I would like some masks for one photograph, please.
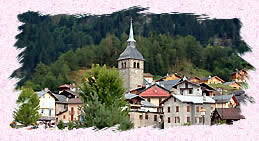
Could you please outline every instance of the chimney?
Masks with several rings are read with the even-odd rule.
[[[203,94],[203,101],[206,101],[206,94]]]
[[[44,91],[49,91],[49,89],[48,88],[44,88]]]

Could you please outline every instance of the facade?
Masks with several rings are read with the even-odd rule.
[[[236,71],[232,73],[232,81],[239,82],[246,82],[246,79],[248,79],[248,73],[244,70],[239,70],[241,71],[237,70]]]
[[[132,19],[131,21],[129,38],[127,41],[127,46],[123,53],[122,53],[118,59],[118,69],[121,77],[123,78],[124,84],[123,86],[129,91],[138,87],[141,87],[143,84],[144,76],[143,78],[144,66],[144,59],[140,52],[137,50],[136,46],[136,42],[134,39],[133,34]]]
[[[188,123],[194,125],[202,125],[202,124],[206,125],[210,125],[211,123],[211,117],[210,119],[211,113],[211,104],[214,104],[215,102],[214,100],[207,96],[197,96],[177,95],[171,95],[170,97],[166,99],[160,104],[161,108],[160,110],[164,113],[163,119],[164,123],[164,128],[167,128],[175,126],[180,126]],[[205,111],[204,116],[202,112],[202,111]]]
[[[237,82],[233,81],[231,82],[226,82],[222,85],[226,85],[238,90],[239,90],[241,89],[241,85]]]
[[[239,103],[236,97],[234,96],[236,95],[230,94],[228,95],[222,95],[211,97],[215,100],[215,104],[212,104],[211,106],[211,110],[213,111],[217,108],[234,108],[238,106],[239,104]]]
[[[39,120],[40,121],[49,122],[54,123],[55,121],[55,115],[56,117],[55,112],[56,114],[55,109],[55,102],[58,100],[52,92],[47,89],[45,89],[39,92],[36,92],[39,98],[40,102],[40,107],[39,112],[41,116]]]
[[[199,83],[212,84],[223,84],[225,81],[218,77],[219,76],[215,76],[213,77],[210,76],[205,78],[200,79]]]
[[[157,84],[154,84],[144,90],[140,93],[139,92],[139,96],[143,97],[145,100],[157,106],[159,106],[160,102],[164,100],[165,99],[170,96],[170,92],[164,88]]]
[[[148,73],[144,73],[144,78],[147,82],[148,83],[152,83],[153,81],[154,76],[152,74]]]
[[[133,123],[134,127],[135,128],[146,127],[150,126],[155,127],[160,127],[160,126],[162,122],[162,119],[161,121],[162,114],[157,112],[153,112],[137,111],[130,111],[128,115],[129,118],[132,123]]]

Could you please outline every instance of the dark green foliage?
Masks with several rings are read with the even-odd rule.
[[[58,129],[62,130],[65,129],[64,123],[61,119],[57,125]]]
[[[28,88],[22,88],[21,94],[19,96],[16,102],[18,104],[19,108],[19,109],[14,111],[13,116],[15,121],[20,123],[26,126],[33,124],[37,123],[36,122],[40,117],[40,115],[38,111],[39,109],[39,103],[40,101],[37,95],[32,89],[27,87]]]
[[[188,14],[139,14],[146,8],[134,8],[117,12],[110,15],[92,16],[88,16],[84,15],[80,18],[66,15],[58,15],[54,16],[44,15],[43,16],[36,12],[28,12],[18,15],[18,19],[25,24],[19,26],[20,33],[16,36],[17,41],[15,45],[17,49],[24,49],[18,56],[19,61],[23,66],[14,71],[11,77],[19,78],[18,86],[22,86],[26,81],[30,80],[34,77],[35,69],[40,62],[47,65],[53,64],[62,54],[70,50],[75,51],[80,48],[88,46],[81,55],[84,60],[77,60],[71,51],[62,57],[69,67],[65,69],[75,70],[81,65],[89,67],[92,63],[106,64],[110,66],[115,66],[117,57],[126,45],[127,34],[129,30],[129,20],[132,16],[134,20],[134,29],[135,35],[147,38],[156,35],[151,43],[149,40],[143,41],[144,46],[139,44],[136,45],[144,49],[140,50],[145,54],[144,57],[149,58],[148,62],[145,66],[150,73],[161,75],[175,67],[170,64],[178,64],[182,63],[182,59],[176,56],[187,54],[194,65],[201,64],[200,56],[203,54],[199,51],[201,47],[206,47],[209,43],[213,46],[225,46],[237,53],[243,53],[251,50],[241,39],[239,33],[241,26],[239,19],[220,20],[216,19],[199,21],[196,19],[200,16]],[[194,38],[189,37],[185,40],[180,41],[173,44],[168,40],[164,37],[156,38],[158,34],[166,34],[173,38],[178,35],[183,36],[192,35]],[[62,80],[63,75],[58,76],[54,73],[47,76],[53,80],[53,75],[61,81],[66,82],[66,77]],[[112,34],[111,38],[118,37],[119,39],[103,40],[108,34]],[[96,45],[100,44],[94,53],[93,49],[89,49],[91,45]],[[166,46],[174,46],[171,50],[167,50]],[[178,48],[185,48],[190,50],[185,52]],[[192,44],[195,39],[199,42]],[[153,45],[153,49],[150,50],[150,45]],[[54,66],[62,66],[62,64],[57,64]],[[184,42],[186,42],[184,46],[180,45]],[[154,49],[160,45],[161,48]],[[152,62],[149,60],[157,60]],[[210,63],[207,67],[211,67]],[[191,48],[196,45],[196,48]],[[157,67],[152,69],[155,65]]]
[[[74,123],[71,121],[69,121],[68,124],[68,130],[72,130],[74,127]]]
[[[113,126],[120,123],[119,129],[126,130],[132,128],[132,124],[128,118],[128,112],[126,108],[126,101],[124,95],[125,90],[122,86],[123,83],[121,78],[119,76],[119,72],[115,68],[107,69],[106,66],[101,67],[98,65],[92,67],[91,72],[86,74],[86,76],[81,83],[80,88],[83,91],[80,94],[85,104],[84,103],[82,118],[83,116],[84,126],[89,127],[95,127],[100,129]]]

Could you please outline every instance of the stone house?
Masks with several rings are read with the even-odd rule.
[[[160,107],[160,112],[164,112],[163,120],[164,128],[167,128],[175,126],[180,126],[189,123],[193,125],[203,125],[201,124],[210,125],[211,123],[211,117],[210,119],[211,113],[211,105],[215,103],[215,101],[211,98],[207,96],[203,96],[195,95],[192,96],[188,95],[172,94],[172,95],[160,103],[161,109]],[[202,111],[205,111],[204,115],[202,115]]]

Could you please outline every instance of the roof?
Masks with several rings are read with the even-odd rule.
[[[64,85],[59,86],[59,88],[71,88],[75,86],[70,85],[64,84]]]
[[[58,103],[67,103],[67,99],[66,101],[67,97],[66,96],[58,94],[54,94],[55,96],[55,97],[59,100],[55,102]]]
[[[232,85],[230,84],[235,83],[239,85],[240,87],[240,84],[236,82],[232,81],[230,82],[226,82],[222,84],[225,85]]]
[[[215,77],[216,78],[223,82],[225,81],[223,80],[217,76],[209,77],[211,76],[200,79],[200,81],[203,81],[208,80]]]
[[[131,59],[144,60],[143,56],[142,55],[135,46],[130,46],[128,45],[126,49],[121,53],[118,59],[118,60]]]
[[[82,104],[83,102],[79,99],[81,98],[72,98],[67,100],[69,101],[66,103],[71,104]]]
[[[49,91],[40,90],[42,91],[36,92],[38,96],[38,98],[39,98],[47,93],[51,94],[56,100],[58,100],[54,93],[52,93],[52,92],[48,90]]]
[[[154,76],[150,73],[144,73],[143,76],[146,77],[152,77]]]
[[[180,95],[176,95],[172,94],[172,95],[161,102],[160,104],[162,104],[172,97],[174,97],[180,101],[184,103],[188,103],[186,102],[191,103],[197,104],[210,103],[215,103],[215,99],[214,101],[211,97],[207,96],[206,97],[205,95],[206,99],[204,102],[204,97],[202,96],[190,96]]]
[[[171,95],[169,94],[170,92],[166,89],[157,84],[155,84],[151,85],[151,86],[147,88],[139,94],[139,96],[144,97],[168,97]]]
[[[165,89],[170,90],[172,89],[172,87],[179,83],[181,80],[182,79],[175,79],[177,80],[173,80],[161,81],[157,83],[165,88]]]
[[[241,119],[245,119],[245,117],[239,113],[241,113],[241,110],[238,108],[217,108],[216,107],[215,112],[217,112],[222,120],[232,119],[233,120]]]
[[[140,97],[141,99],[145,99],[140,96],[135,94],[127,93],[125,95],[125,99],[127,100],[132,99],[136,97]]]
[[[205,88],[209,90],[215,91],[215,89],[204,83],[199,84],[200,86]]]
[[[214,96],[213,98],[216,102],[217,103],[226,103],[230,101],[233,96],[233,94],[229,94],[231,95],[224,95]]]
[[[143,100],[141,102],[142,107],[149,107],[156,108],[159,107],[147,101]]]
[[[168,77],[175,75],[176,77],[183,78],[179,75],[180,74],[175,73],[171,74],[164,76],[157,80],[155,81],[162,81],[162,80],[167,78]]]

